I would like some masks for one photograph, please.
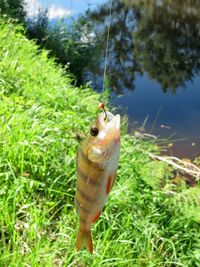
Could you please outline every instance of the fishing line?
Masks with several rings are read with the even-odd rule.
[[[36,0],[33,2],[33,22],[35,26],[36,24]]]
[[[106,46],[105,59],[104,65],[103,82],[103,86],[100,99],[101,99],[101,103],[99,103],[98,107],[104,111],[105,115],[104,121],[105,119],[106,121],[107,115],[104,104],[102,102],[103,96],[104,90],[105,92],[105,87],[106,75],[107,69],[108,55],[109,45],[110,31],[111,23],[112,7],[112,1],[114,0],[110,0],[109,15],[108,22],[108,26],[106,42]]]
[[[106,47],[105,60],[104,67],[103,82],[103,87],[101,95],[101,98],[105,89],[105,83],[106,77],[107,67],[108,55],[109,43],[110,31],[111,23],[112,7],[112,0],[110,0],[109,16],[108,28],[107,32]]]

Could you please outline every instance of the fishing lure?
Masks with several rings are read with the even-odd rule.
[[[111,112],[106,112],[102,103],[98,106],[104,110],[97,118],[90,130],[90,134],[82,144],[77,154],[77,184],[75,200],[76,208],[80,218],[80,227],[77,235],[76,246],[77,251],[85,247],[93,254],[93,248],[91,232],[91,225],[97,221],[101,213],[105,203],[115,181],[120,152],[120,115],[118,114],[114,116]]]

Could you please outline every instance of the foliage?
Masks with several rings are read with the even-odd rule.
[[[0,14],[8,15],[8,17],[13,19],[17,19],[17,21],[21,23],[25,23],[26,12],[25,11],[25,1],[23,0],[0,0]]]
[[[74,79],[76,79],[77,84],[81,85],[80,84],[82,80],[82,74],[84,69],[88,64],[94,54],[94,38],[88,35],[88,31],[89,23],[83,25],[83,21],[81,17],[79,18],[77,22],[72,22],[68,24],[64,21],[59,21],[52,25],[48,18],[48,10],[39,9],[35,17],[26,17],[26,5],[24,0],[0,0],[0,14],[5,14],[9,18],[15,19],[18,23],[22,23],[26,29],[26,36],[30,39],[35,39],[38,45],[42,48],[49,50],[48,56],[54,57],[58,63],[62,64],[65,69],[69,69],[72,74],[74,74]]]
[[[128,266],[185,266],[198,267],[200,260],[200,219],[195,210],[199,211],[199,184],[194,188],[190,188],[186,185],[178,186],[172,182],[172,174],[168,166],[162,163],[152,161],[147,152],[159,153],[157,146],[151,142],[145,142],[125,134],[122,134],[121,157],[117,180],[101,218],[93,228],[93,234],[95,253],[92,257],[87,251],[75,252],[76,216],[73,203],[76,183],[75,166],[76,151],[79,144],[79,136],[85,135],[92,120],[96,115],[96,107],[99,96],[87,88],[77,88],[71,85],[71,76],[66,76],[63,69],[57,65],[52,59],[48,59],[48,53],[43,50],[39,52],[35,43],[25,38],[21,27],[5,23],[1,20],[0,27],[0,114],[1,118],[0,139],[0,258],[1,266],[71,266]],[[192,202],[193,212],[188,209]]]
[[[26,33],[27,37],[30,39],[35,39],[39,45],[43,46],[46,40],[47,37],[48,39],[48,28],[49,22],[47,14],[47,10],[41,10],[43,9],[39,10],[38,9],[38,13],[36,17],[32,18],[27,18]]]
[[[57,60],[61,64],[68,67],[71,73],[73,73],[77,80],[77,82],[80,86],[80,84],[83,78],[82,73],[84,69],[89,63],[91,59],[94,54],[94,44],[96,41],[91,37],[84,33],[82,28],[78,23],[68,26],[63,23],[55,25],[54,27],[49,28],[48,37],[44,46],[44,48],[50,50],[50,55],[53,55]],[[85,38],[84,34],[87,36]]]
[[[82,78],[82,73],[84,69],[89,63],[94,52],[94,48],[95,40],[88,35],[88,29],[89,25],[82,25],[83,21],[82,22],[81,16],[76,22],[72,22],[67,24],[65,20],[61,20],[56,22],[56,24],[52,25],[50,23],[47,16],[47,10],[40,10],[37,16],[34,20],[29,19],[27,25],[27,34],[28,38],[36,40],[38,45],[42,48],[49,50],[49,56],[54,57],[56,61],[61,64],[66,68],[70,70],[76,80],[77,84],[80,85]]]

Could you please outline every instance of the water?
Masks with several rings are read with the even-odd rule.
[[[125,90],[124,95],[119,98],[114,93],[112,96],[112,101],[115,105],[123,109],[125,108],[129,117],[129,130],[140,128],[142,123],[147,119],[145,126],[146,131],[162,138],[170,138],[169,143],[173,142],[173,146],[168,152],[173,155],[184,157],[194,157],[199,154],[200,140],[199,136],[200,130],[200,87],[199,89],[200,78],[196,78],[193,82],[187,82],[187,89],[179,88],[176,93],[176,95],[173,95],[168,92],[164,94],[160,89],[160,85],[155,81],[149,81],[149,80],[146,74],[141,77],[136,77],[135,84],[135,90],[131,91]],[[175,142],[172,140],[178,140]]]
[[[129,121],[129,132],[139,129],[145,121],[145,127],[146,131],[162,138],[168,138],[173,145],[167,153],[177,156],[192,158],[200,154],[200,78],[199,74],[200,68],[200,0],[194,0],[153,0],[149,1],[143,0],[113,0],[109,47],[109,54],[107,72],[108,81],[111,92],[111,103],[118,109],[121,114],[127,114]],[[77,13],[84,13],[87,8],[91,10],[84,15],[85,23],[88,33],[96,47],[92,62],[85,69],[83,78],[84,82],[91,81],[94,89],[100,92],[102,88],[102,84],[104,63],[109,10],[109,1],[99,0],[63,1],[56,1],[57,5],[62,4],[64,8],[72,10],[71,14],[77,17]],[[46,4],[54,4],[54,0],[47,0]]]
[[[200,79],[199,75],[200,65],[200,1],[152,1],[139,1],[123,1],[115,1],[113,5],[109,44],[108,75],[109,87],[112,91],[111,98],[111,102],[122,114],[127,113],[129,121],[129,131],[131,132],[141,127],[146,119],[145,128],[146,131],[162,138],[168,138],[173,145],[168,151],[169,154],[181,157],[188,157],[192,158],[200,154]],[[105,42],[108,22],[109,6],[107,2],[102,8],[92,12],[86,17],[93,24],[93,30],[99,40],[98,46],[99,52],[95,58],[95,63],[87,68],[85,72],[85,81],[92,80],[92,86],[99,91],[102,87],[103,67],[105,51]]]

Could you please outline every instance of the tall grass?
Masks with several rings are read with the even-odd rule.
[[[153,161],[148,156],[148,151],[159,153],[157,146],[149,142],[145,142],[122,133],[121,157],[117,180],[101,218],[93,227],[93,235],[95,252],[92,257],[87,251],[75,252],[75,240],[77,225],[77,219],[74,207],[74,198],[76,178],[75,171],[76,150],[79,145],[79,138],[87,134],[89,126],[96,115],[99,96],[88,88],[76,88],[71,85],[71,77],[65,75],[63,70],[47,57],[47,51],[39,51],[36,45],[25,38],[21,27],[6,23],[0,20],[0,125],[0,154],[0,266],[133,266],[200,266],[200,188],[198,183],[195,188],[189,188],[183,180],[180,185],[172,182],[172,169],[165,164]]]

